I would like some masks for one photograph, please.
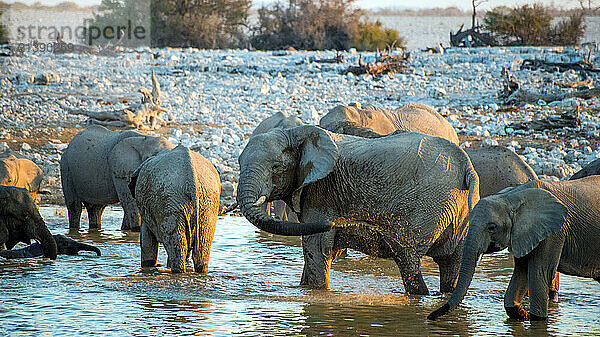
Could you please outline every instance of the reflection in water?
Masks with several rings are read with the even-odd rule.
[[[151,335],[191,335],[228,336],[233,334],[282,336],[307,335],[410,335],[414,336],[447,335],[516,335],[546,334],[555,335],[600,334],[600,288],[595,281],[565,276],[561,280],[560,304],[550,305],[550,318],[548,322],[519,322],[506,319],[503,307],[503,294],[512,273],[512,262],[507,251],[484,256],[478,268],[468,294],[460,307],[439,321],[426,322],[427,313],[445,301],[445,295],[411,296],[405,294],[397,266],[393,261],[372,258],[352,251],[334,262],[331,275],[331,291],[308,290],[297,286],[302,272],[303,260],[300,239],[275,236],[258,231],[241,217],[219,217],[207,276],[193,273],[174,275],[158,271],[142,272],[139,263],[139,234],[120,231],[122,212],[118,207],[108,208],[103,217],[103,230],[88,231],[86,220],[82,221],[81,230],[69,233],[64,208],[42,207],[41,212],[53,233],[66,234],[75,239],[98,246],[104,255],[61,256],[55,261],[40,259],[0,260],[0,335],[30,335],[59,333],[68,337],[86,334],[146,336]],[[426,257],[422,264],[424,277],[431,290],[438,288],[438,266]],[[166,255],[161,247],[159,258],[160,263],[166,263]]]

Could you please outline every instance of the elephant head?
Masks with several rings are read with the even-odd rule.
[[[0,245],[5,244],[7,249],[11,249],[19,242],[23,242],[29,244],[31,239],[38,241],[42,247],[44,256],[51,259],[56,259],[57,255],[57,246],[55,241],[39,212],[30,194],[26,189],[10,186],[0,186]]]
[[[295,211],[299,212],[301,192],[308,185],[326,177],[333,169],[338,157],[338,148],[328,132],[318,127],[312,126],[301,126],[289,129],[278,129],[251,137],[248,143],[239,158],[240,170],[240,178],[238,187],[237,202],[246,218],[257,227],[270,233],[282,235],[308,235],[328,231],[334,224],[328,221],[309,223],[295,223],[277,220],[268,215],[266,211],[266,201],[283,200],[292,205]]]
[[[465,242],[459,277],[456,288],[446,304],[429,315],[428,319],[434,320],[454,309],[459,305],[467,291],[473,276],[478,259],[482,254],[496,252],[508,247],[513,253],[515,258],[521,258],[527,255],[542,241],[555,234],[563,227],[567,213],[567,208],[552,194],[546,190],[539,188],[528,188],[529,183],[515,188],[508,188],[492,196],[480,200],[473,210],[470,219],[469,229]]]

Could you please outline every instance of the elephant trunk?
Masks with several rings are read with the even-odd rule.
[[[427,318],[430,320],[435,320],[439,317],[448,313],[456,308],[461,302],[466,294],[472,280],[479,257],[484,253],[483,245],[478,243],[479,239],[475,239],[476,235],[470,232],[466,240],[457,284],[451,296],[446,304],[431,313]]]
[[[237,201],[244,216],[254,225],[260,229],[273,234],[291,236],[309,235],[329,231],[333,226],[332,221],[324,221],[309,223],[294,223],[275,219],[266,212],[266,198],[258,192],[261,191],[254,186],[261,186],[255,181],[258,179],[249,176],[246,172],[242,172],[238,188]]]
[[[50,232],[46,226],[43,220],[37,220],[35,226],[34,238],[39,242],[42,247],[44,257],[52,259],[56,259],[58,252],[57,245],[52,234]]]

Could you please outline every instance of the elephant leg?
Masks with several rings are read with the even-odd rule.
[[[458,277],[461,261],[461,249],[456,249],[454,253],[448,256],[437,257],[433,257],[433,260],[438,264],[440,273],[440,292],[445,293],[452,293],[455,287]]]
[[[117,193],[120,204],[123,209],[124,213],[121,229],[122,230],[140,231],[140,214],[135,200],[132,196],[130,191],[128,187],[128,182],[123,179],[113,177],[113,182],[115,189]]]
[[[167,228],[173,229],[163,243],[168,255],[168,263],[172,273],[181,273],[186,272],[186,259],[188,252],[188,244],[184,229],[184,224],[177,219],[181,217],[170,215],[165,218],[163,225]]]
[[[80,228],[80,224],[82,209],[82,202],[77,196],[69,171],[65,165],[61,165],[60,169],[61,173],[61,183],[66,206],[68,212],[69,228],[76,230]]]
[[[194,244],[192,256],[195,272],[200,273],[207,273],[212,242],[214,238],[215,231],[218,214],[218,209],[206,210],[199,218],[198,224],[199,228],[197,229],[198,235]],[[218,206],[218,200],[214,203]]]
[[[304,267],[300,284],[302,286],[313,289],[329,289],[330,285],[330,273],[331,265],[336,255],[333,249],[335,234],[335,229],[331,231],[312,235],[302,236],[302,243],[304,259]]]
[[[559,274],[560,273],[556,272],[555,276],[551,283],[549,293],[549,300],[554,303],[558,303],[559,285]]]
[[[87,204],[86,202],[85,206],[87,210],[88,214],[89,222],[89,228],[92,229],[100,229],[101,227],[101,217],[106,205],[97,205]]]
[[[562,238],[552,237],[543,241],[529,254],[528,265],[528,279],[530,307],[529,310],[530,320],[544,320],[547,318],[549,294],[554,277],[555,278],[562,251]]]
[[[528,319],[528,313],[521,307],[521,301],[528,291],[528,282],[527,278],[528,270],[528,264],[526,259],[523,258],[514,260],[515,265],[513,273],[504,297],[504,305],[506,313],[510,318],[522,320]]]
[[[157,266],[158,245],[158,241],[155,235],[151,231],[148,226],[142,223],[140,236],[141,258],[141,264],[142,268],[155,267]]]
[[[405,289],[410,295],[428,295],[429,292],[420,270],[420,257],[413,247],[392,247],[392,251],[394,252],[394,259],[400,270],[400,271]]]

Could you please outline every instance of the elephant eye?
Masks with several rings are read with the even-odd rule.
[[[281,167],[281,163],[279,162],[274,162],[272,165],[272,169],[275,170],[279,169]]]
[[[498,225],[496,223],[490,222],[492,223],[488,223],[486,227],[487,227],[487,230],[491,231],[495,231],[497,229]]]

